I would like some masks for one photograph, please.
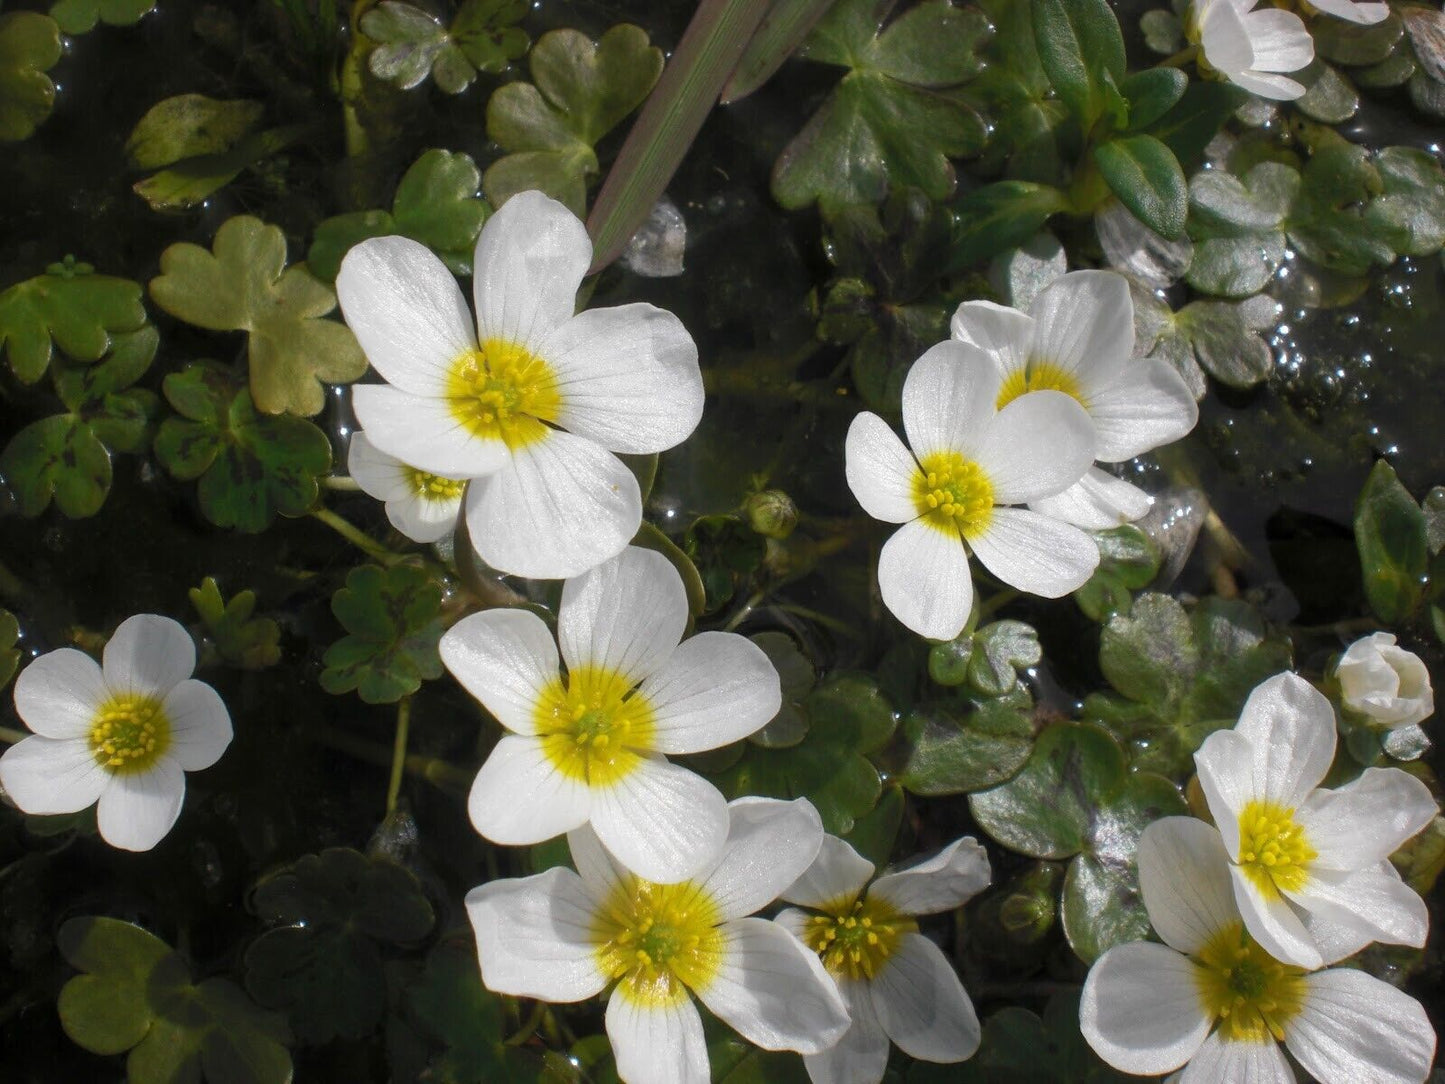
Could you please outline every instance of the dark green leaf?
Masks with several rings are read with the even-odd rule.
[[[206,577],[199,588],[190,588],[188,595],[220,657],[229,664],[244,669],[262,669],[275,664],[280,659],[279,628],[274,619],[253,617],[256,598],[255,593],[249,590],[239,592],[228,602],[224,601],[215,578]]]
[[[1193,81],[1176,104],[1148,128],[1148,133],[1164,143],[1184,167],[1192,169],[1202,158],[1204,149],[1217,133],[1223,124],[1249,96],[1243,89],[1228,83],[1211,81]]]
[[[1162,142],[1151,135],[1140,134],[1120,137],[1095,147],[1095,162],[1109,187],[1134,216],[1155,232],[1169,239],[1183,237],[1188,208],[1188,189],[1182,170],[1172,151]]]
[[[1032,0],[1033,22],[1039,58],[1054,89],[1086,131],[1121,102],[1118,88],[1125,78],[1126,64],[1123,38],[1116,18],[1106,0]]]
[[[19,626],[15,617],[7,610],[0,609],[0,690],[7,686],[19,665],[20,652],[15,646],[19,638]]]
[[[1389,462],[1378,460],[1356,502],[1354,529],[1367,598],[1376,615],[1386,624],[1397,626],[1413,614],[1423,598],[1428,552],[1425,515],[1401,483]]]
[[[725,105],[742,99],[764,84],[801,44],[816,23],[832,6],[833,0],[778,0],[770,8],[748,43],[746,49],[720,94],[720,104]]]
[[[1002,251],[1022,245],[1041,229],[1052,215],[1069,207],[1068,197],[1059,188],[1022,181],[1003,181],[984,186],[966,194],[954,204],[954,233],[953,254],[948,265],[949,270],[957,272],[987,260]]]
[[[1080,609],[1093,620],[1102,621],[1117,613],[1127,613],[1132,602],[1133,593],[1148,585],[1158,573],[1161,558],[1159,548],[1149,536],[1135,526],[1126,525],[1106,531],[1094,532],[1093,536],[1101,556],[1100,564],[1089,581],[1074,594]]]
[[[1032,752],[1034,735],[1031,704],[1026,696],[985,703],[963,714],[949,705],[926,705],[915,709],[903,720],[902,735],[906,743],[906,755],[897,778],[909,792],[928,797],[977,791],[1002,783],[1021,768]]]
[[[333,595],[332,610],[348,633],[326,650],[321,686],[334,695],[354,690],[367,703],[389,703],[416,691],[422,681],[438,678],[443,670],[437,647],[443,629],[439,614],[442,598],[441,586],[424,569],[412,564],[398,564],[386,569],[371,565],[355,568],[348,574],[346,586]]]
[[[1143,129],[1157,121],[1179,101],[1189,85],[1188,77],[1179,69],[1167,67],[1157,67],[1134,73],[1123,80],[1119,88],[1129,105],[1129,129],[1134,130]]]
[[[915,1063],[908,1075],[908,1084],[1129,1084],[1140,1079],[1109,1068],[1088,1045],[1079,1029],[1079,995],[1077,991],[1055,994],[1049,1001],[1041,1017],[1023,1007],[1009,1006],[995,1013],[983,1025],[982,1043],[976,1056],[961,1065],[937,1065],[921,1062]]]

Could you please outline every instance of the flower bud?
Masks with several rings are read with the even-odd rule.
[[[789,496],[781,490],[771,489],[752,494],[745,502],[744,510],[748,523],[754,531],[765,537],[781,540],[786,538],[793,532],[798,520],[797,508]]]
[[[1384,632],[1377,632],[1355,642],[1347,649],[1337,665],[1335,675],[1340,685],[1343,707],[1369,720],[1375,726],[1394,729],[1421,722],[1434,712],[1433,692],[1428,671],[1421,659],[1413,653],[1397,646],[1395,635]]]

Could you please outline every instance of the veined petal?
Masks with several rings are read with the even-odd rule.
[[[805,797],[790,801],[746,796],[729,803],[729,832],[716,864],[699,878],[724,919],[738,918],[753,914],[777,899],[815,860],[824,837],[819,813]]]
[[[727,836],[729,820],[726,801],[713,784],[689,770],[658,757],[642,759],[632,771],[612,786],[592,789],[591,824],[602,844],[639,877],[658,883],[674,883],[691,878],[715,862]]]
[[[953,339],[980,348],[993,359],[1004,381],[1015,374],[1026,370],[1034,331],[1034,321],[1032,317],[1016,309],[981,300],[961,302],[950,321],[950,334]]]
[[[1307,912],[1318,914],[1327,920],[1369,934],[1373,940],[1422,948],[1428,932],[1429,916],[1423,899],[1403,881],[1388,860],[1374,866],[1347,873],[1314,869],[1301,889],[1285,893],[1291,902]]]
[[[552,429],[544,439],[514,450],[509,466],[471,484],[465,513],[472,541],[482,559],[500,571],[530,578],[564,578],[580,574],[621,552],[641,524],[641,496],[636,477],[615,455],[588,439]]]
[[[1209,810],[1231,859],[1238,859],[1240,838],[1238,818],[1247,803],[1256,797],[1253,780],[1254,748],[1249,739],[1233,730],[1220,730],[1209,735],[1194,755],[1198,779]]]
[[[537,353],[553,368],[561,401],[556,423],[615,452],[639,454],[659,452],[679,444],[692,433],[702,415],[704,395],[696,345],[679,319],[673,314],[649,304],[639,303],[586,311],[563,323],[543,340]]]
[[[940,530],[921,519],[915,519],[899,528],[883,546],[879,558],[877,574],[882,601],[901,623],[917,634],[934,640],[952,640],[963,629],[972,607],[973,587],[966,553],[961,535]]]
[[[1094,459],[1095,440],[1093,424],[1079,402],[1061,392],[1048,390],[1027,393],[1012,401],[996,414],[982,434],[975,458],[991,487],[995,505],[1021,504],[1060,493],[1083,478]]]
[[[780,678],[768,656],[748,638],[730,632],[707,631],[683,641],[662,667],[642,684],[641,691],[653,709],[654,749],[664,753],[693,753],[716,748],[744,738],[764,726],[777,712],[781,704]]]
[[[978,348],[962,342],[946,341],[932,347],[914,362],[905,380],[902,395],[902,414],[909,445],[917,456],[924,457],[939,451],[955,451],[972,460],[989,419],[993,417],[1002,379],[999,368],[990,356]]]
[[[1178,371],[1171,363],[1161,358],[1129,360],[1122,368],[1114,383],[1095,392],[1089,399],[1088,412],[1094,424],[1097,440],[1095,458],[1102,462],[1121,462],[1180,439],[1193,430],[1198,418],[1197,403]]]
[[[916,518],[919,514],[914,499],[914,480],[921,472],[916,459],[889,425],[875,414],[864,412],[855,417],[849,428],[845,444],[845,474],[849,487],[866,513],[883,522],[902,523]]]
[[[592,259],[592,244],[581,221],[560,203],[534,190],[514,194],[484,225],[478,239],[473,266],[473,288],[479,339],[500,339],[536,354],[548,335],[573,316],[577,291]]]
[[[1334,790],[1317,790],[1308,797],[1295,817],[1316,855],[1313,867],[1336,870],[1356,870],[1381,862],[1427,825],[1440,811],[1428,788],[1422,781],[1396,768],[1367,768],[1360,777]]]
[[[603,846],[590,824],[584,824],[568,833],[567,839],[573,863],[589,896],[594,900],[604,902],[619,886],[629,883],[633,876],[623,864]]]
[[[837,989],[851,1019],[851,1027],[835,1045],[817,1054],[805,1056],[804,1061],[810,1080],[815,1084],[879,1084],[885,1072],[889,1053],[889,1040],[877,1018],[866,982],[843,978],[836,981]]]
[[[1303,977],[1307,992],[1301,1010],[1285,1024],[1285,1045],[1306,1070],[1321,1081],[1369,1081],[1373,1084],[1418,1084],[1429,1076],[1436,1046],[1435,1032],[1421,1004],[1394,987],[1363,972],[1350,969],[1332,969]]]
[[[1151,925],[1168,946],[1187,955],[1194,955],[1223,930],[1241,921],[1230,875],[1229,857],[1218,831],[1206,823],[1188,816],[1165,817],[1148,825],[1140,839],[1137,858],[1140,885]]]
[[[1243,21],[1250,40],[1252,55],[1251,70],[1257,72],[1293,72],[1308,66],[1314,58],[1313,39],[1299,16],[1292,12],[1266,7],[1243,14]]]
[[[1112,271],[1084,270],[1062,274],[1040,292],[1029,309],[1035,323],[1030,365],[1044,364],[1062,369],[1078,383],[1086,403],[1091,404],[1094,393],[1110,386],[1132,353],[1134,340],[1133,306],[1127,278]]]
[[[391,385],[416,395],[439,395],[451,366],[461,355],[476,348],[477,342],[467,302],[455,278],[438,257],[424,245],[404,236],[386,236],[362,241],[347,252],[336,279],[336,293],[346,321],[374,369]]]
[[[1193,1058],[1205,1040],[1213,1021],[1204,1006],[1195,978],[1195,965],[1185,956],[1168,947],[1147,942],[1132,942],[1113,947],[1094,963],[1085,981],[1080,1006],[1080,1029],[1093,1050],[1110,1065],[1126,1073],[1149,1075],[1168,1073]],[[1217,1077],[1213,1082],[1242,1078]]]
[[[818,854],[806,871],[790,886],[781,893],[781,898],[789,902],[823,910],[841,910],[843,906],[853,902],[873,875],[875,867],[871,862],[859,855],[849,843],[831,835],[824,835]]]
[[[443,500],[425,499],[414,492],[399,499],[387,501],[384,506],[388,520],[398,531],[415,542],[427,544],[435,542],[453,533],[457,526],[462,504],[462,495]]]
[[[194,642],[183,626],[170,618],[152,614],[137,614],[122,622],[104,648],[102,669],[106,686],[110,692],[130,692],[162,696],[194,671],[196,658]]]
[[[509,461],[510,454],[503,441],[482,438],[474,434],[450,412],[445,399],[419,396],[383,384],[356,384],[351,389],[353,409],[373,446],[415,468],[448,477],[468,478],[491,474]]]
[[[623,987],[618,987],[608,1000],[605,1017],[606,1031],[614,1052],[618,1076],[629,1084],[708,1084],[711,1076],[709,1058],[699,1014],[691,999],[685,997],[668,1004],[639,1003],[626,996]]]
[[[415,490],[407,466],[400,460],[376,447],[362,430],[357,430],[352,435],[349,443],[347,465],[350,476],[365,493],[384,502],[397,501],[414,495]]]
[[[500,993],[561,1003],[577,1002],[600,993],[609,978],[599,965],[598,953],[590,932],[595,906],[577,874],[559,866],[530,877],[492,881],[472,889],[466,896],[466,910],[475,933],[482,979],[487,988]]]
[[[1323,779],[1333,760],[1336,746],[1336,726],[1334,712],[1328,700],[1305,679],[1289,671],[1265,680],[1249,694],[1234,732],[1247,738],[1253,751],[1253,797],[1272,802],[1288,809],[1298,808]]]
[[[1265,893],[1237,866],[1230,866],[1235,901],[1248,932],[1268,953],[1279,961],[1310,970],[1323,966],[1323,956],[1289,902],[1277,892]]]
[[[1092,466],[1077,483],[1057,495],[1030,501],[1028,507],[1041,514],[1089,531],[1107,530],[1135,521],[1147,513],[1151,505],[1149,496],[1132,484]]]
[[[1349,926],[1331,921],[1314,912],[1304,911],[1300,917],[1306,929],[1320,951],[1324,964],[1328,966],[1354,955],[1372,943],[1374,939],[1370,932],[1357,926]]]
[[[1260,1043],[1226,1041],[1216,1032],[1206,1039],[1180,1077],[1179,1084],[1222,1084],[1226,1082],[1247,1082],[1251,1084],[1296,1084],[1296,1078],[1278,1044],[1271,1039]]]
[[[163,710],[170,724],[170,744],[166,752],[186,771],[203,770],[218,761],[232,740],[233,730],[229,713],[221,697],[209,684],[188,678],[173,687],[163,700]]]
[[[616,556],[564,584],[558,616],[558,641],[569,670],[592,665],[622,674],[634,685],[660,670],[678,646],[688,620],[688,604],[681,578],[670,561],[660,553],[629,546]]]
[[[36,735],[21,740],[0,754],[0,786],[14,803],[24,812],[43,815],[78,812],[96,802],[111,776],[98,764],[85,739],[59,739]]]
[[[97,821],[100,834],[111,846],[130,851],[149,851],[166,835],[177,820],[183,804],[185,791],[184,772],[175,761],[162,756],[147,772],[112,776],[98,799]]]
[[[1233,2],[1214,2],[1201,5],[1200,13],[1201,45],[1209,64],[1232,79],[1251,65],[1253,58],[1251,43],[1239,8]]]
[[[441,638],[438,651],[445,666],[472,696],[479,700],[502,725],[516,733],[527,735],[536,733],[535,712],[543,689],[559,677],[558,649],[544,621],[526,610],[499,608],[472,614],[458,621]]]
[[[838,1042],[849,1026],[847,1011],[834,984],[817,957],[791,935],[772,922],[756,918],[740,918],[724,922],[718,929],[723,939],[723,961],[714,979],[694,991],[709,1010],[755,1045],[768,1050],[792,1050],[805,1054],[816,1054]]]
[[[1097,544],[1078,528],[1027,509],[995,508],[984,531],[967,539],[976,557],[995,576],[1017,589],[1046,598],[1057,598],[1076,590],[1091,577],[1100,560]]]
[[[903,914],[920,915],[937,913],[961,906],[988,886],[992,877],[986,850],[973,837],[964,837],[950,843],[935,855],[906,867],[884,874],[869,888],[868,897],[884,899]]]
[[[535,844],[572,830],[586,821],[593,807],[592,795],[586,783],[562,774],[545,753],[538,738],[504,734],[478,772],[469,793],[468,814],[475,829],[490,841],[511,846]]]
[[[34,733],[52,738],[84,738],[95,724],[96,709],[109,696],[100,666],[89,656],[73,648],[62,648],[43,654],[28,664],[16,678],[13,695],[17,713]]]
[[[869,986],[869,995],[883,1030],[898,1047],[914,1059],[943,1063],[960,1062],[974,1055],[979,1045],[982,1032],[973,1006],[956,973],[939,948],[920,933],[906,933]]]

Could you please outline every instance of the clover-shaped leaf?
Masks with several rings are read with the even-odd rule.
[[[202,512],[214,524],[253,533],[266,529],[277,514],[292,516],[304,514],[317,499],[317,478],[330,470],[332,449],[324,433],[308,420],[286,416],[258,415],[248,390],[230,372],[214,362],[201,361],[166,377],[163,386],[164,395],[180,416],[164,420],[155,439],[155,454],[172,475],[182,480],[200,479],[197,494]]]
[[[395,234],[407,236],[428,246],[457,274],[470,275],[472,256],[478,234],[491,210],[485,200],[476,197],[482,178],[471,158],[464,153],[433,149],[422,154],[400,180],[390,212],[375,210],[349,213],[329,218],[318,225],[308,256],[308,266],[319,279],[334,281],[343,257],[352,246],[367,238]]]
[[[1379,460],[1375,464],[1357,500],[1354,522],[1354,530],[1366,592],[1371,608],[1382,621],[1390,625],[1400,624],[1414,612],[1423,597],[1429,557],[1427,521],[1425,513],[1413,499],[1387,461]]]
[[[526,0],[466,0],[449,26],[411,4],[393,0],[384,0],[362,16],[361,31],[377,44],[368,61],[373,74],[406,90],[419,85],[430,75],[440,89],[449,94],[459,94],[473,82],[479,71],[498,72],[526,51],[529,41],[527,34],[515,25],[527,12]]]
[[[417,690],[422,681],[439,678],[442,668],[437,646],[443,629],[439,614],[442,596],[441,586],[422,568],[412,564],[397,564],[385,569],[372,565],[356,567],[347,576],[346,586],[334,593],[331,610],[349,633],[326,649],[320,683],[325,690],[337,695],[354,689],[366,703],[391,703]]]
[[[746,583],[760,567],[766,554],[766,540],[750,528],[738,515],[713,514],[700,517],[688,526],[682,545],[683,551],[695,566],[706,592],[705,612],[713,612],[728,602],[742,584]]]
[[[112,335],[140,329],[146,320],[140,284],[125,279],[94,274],[92,266],[69,257],[48,267],[46,273],[14,285],[0,293],[0,347],[7,348],[10,367],[21,383],[35,383],[46,373],[55,345],[76,362],[93,362],[105,355],[112,345]]]
[[[982,65],[976,52],[989,33],[988,20],[975,8],[956,8],[944,0],[926,0],[879,30],[897,0],[840,0],[814,29],[798,55],[809,59],[850,69],[829,98],[781,154],[773,171],[772,192],[782,206],[793,210],[817,201],[827,205],[879,202],[893,185],[915,186],[937,201],[950,197],[956,178],[948,158],[978,153],[987,138],[983,120],[955,90],[978,73]]]
[[[381,945],[412,943],[425,936],[434,922],[433,911],[414,876],[397,864],[344,848],[333,848],[305,857],[258,883],[252,897],[252,910],[274,927],[256,939],[245,952],[246,988],[259,1003],[285,1011],[300,1041],[316,1045],[337,1037],[358,1039],[372,1030],[380,1020],[386,1001]]]
[[[1302,171],[1299,194],[1290,211],[1287,227],[1290,238],[1302,256],[1333,270],[1348,274],[1364,274],[1374,265],[1388,266],[1396,256],[1389,239],[1366,221],[1366,212],[1372,198],[1384,189],[1384,182],[1367,149],[1351,143],[1327,129],[1319,137],[1314,152]]]
[[[1203,170],[1190,181],[1189,234],[1195,240],[1194,258],[1187,275],[1190,285],[1202,292],[1225,297],[1248,297],[1263,290],[1285,259],[1286,245],[1283,223],[1300,185],[1299,173],[1287,164],[1266,160],[1253,166],[1241,179],[1221,169]]]
[[[50,115],[57,87],[46,73],[59,61],[62,51],[60,28],[53,18],[33,12],[20,11],[0,14],[0,143],[26,139]]]
[[[1269,295],[1261,294],[1241,301],[1203,300],[1191,302],[1175,312],[1149,291],[1133,290],[1140,343],[1150,343],[1149,356],[1162,358],[1174,365],[1198,399],[1207,388],[1206,372],[1230,387],[1249,388],[1265,379],[1272,369],[1273,353],[1261,333],[1273,325],[1279,306]]]
[[[100,22],[113,26],[129,26],[137,22],[155,7],[156,0],[56,0],[50,10],[51,17],[55,19],[64,33],[71,35],[77,35],[89,32]]]
[[[274,619],[253,617],[256,600],[254,590],[240,591],[226,603],[215,579],[207,576],[199,588],[190,588],[188,595],[204,626],[217,654],[227,663],[242,669],[262,669],[275,664],[280,658],[279,640],[280,630]]]
[[[895,777],[908,792],[928,797],[973,792],[998,785],[1018,771],[1029,758],[1033,748],[1035,731],[1032,698],[1022,690],[1007,696],[968,704],[963,711],[959,703],[943,702],[918,706],[904,718],[901,730],[906,752]]]
[[[534,83],[514,82],[495,91],[487,105],[487,135],[510,153],[487,168],[483,188],[495,206],[517,192],[535,188],[562,202],[581,217],[585,210],[587,179],[600,170],[594,146],[645,99],[662,71],[663,56],[640,27],[624,24],[610,28],[595,44],[582,33],[569,29],[554,30],[542,36],[533,48],[528,62]]]
[[[109,492],[112,479],[111,451],[136,452],[147,446],[158,402],[154,392],[129,387],[150,367],[159,342],[155,328],[147,326],[137,331],[116,335],[111,353],[98,364],[84,365],[58,359],[51,367],[52,379],[66,411],[30,424],[16,434],[0,456],[0,471],[9,481],[22,515],[37,516],[53,502],[68,518],[83,518],[96,514]]]
[[[1366,227],[1378,231],[1398,255],[1430,255],[1445,245],[1445,174],[1433,155],[1418,149],[1406,147],[1388,147],[1378,153],[1373,162],[1383,185],[1383,192],[1372,201],[1364,216]]]
[[[750,736],[749,741],[766,748],[783,748],[797,745],[806,736],[809,724],[803,703],[816,683],[816,673],[813,664],[801,651],[792,637],[779,631],[765,631],[749,638],[769,657],[780,677],[782,700],[779,710],[764,727]]]
[[[217,331],[245,330],[249,333],[250,389],[256,408],[267,414],[289,413],[306,416],[317,414],[326,402],[321,380],[340,384],[357,379],[366,371],[367,361],[350,330],[338,322],[322,319],[336,307],[336,295],[302,266],[286,267],[286,239],[281,230],[250,216],[228,218],[215,235],[212,252],[191,243],[172,244],[161,256],[162,274],[149,283],[152,298],[171,315],[200,327]]]
[[[1092,533],[1100,554],[1100,564],[1089,580],[1073,594],[1082,611],[1093,620],[1103,620],[1117,613],[1127,613],[1132,602],[1133,593],[1147,586],[1158,574],[1161,562],[1161,553],[1157,544],[1141,529],[1132,525]]]

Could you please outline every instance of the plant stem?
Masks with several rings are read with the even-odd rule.
[[[406,759],[411,709],[411,696],[404,696],[398,703],[396,727],[392,755],[391,770],[386,799],[386,813],[390,814],[395,810],[399,796]]]
[[[0,727],[0,743],[11,744],[15,744],[31,735],[27,732],[16,729],[5,727]]]
[[[360,30],[360,19],[378,0],[353,0],[349,24],[349,45],[342,63],[340,81],[346,149],[348,157],[356,157],[366,154],[370,149],[370,139],[361,116],[361,108],[364,95],[364,65],[372,45]]]
[[[405,556],[389,549],[363,532],[348,521],[326,507],[318,507],[310,510],[309,515],[328,526],[348,541],[384,565],[388,566],[402,560]]]
[[[1199,51],[1199,45],[1191,44],[1159,62],[1158,67],[1170,67],[1179,68],[1194,60]]]
[[[533,1006],[529,1015],[516,1033],[504,1040],[504,1046],[514,1047],[522,1045],[530,1039],[540,1024],[547,1009],[547,1002],[539,1000],[534,1002]]]
[[[1018,590],[1009,588],[999,591],[980,606],[980,619],[990,616],[1003,607],[1016,600],[1023,593]]]
[[[320,479],[322,486],[329,490],[345,492],[360,492],[360,487],[353,477],[329,475]]]
[[[302,727],[300,733],[306,738],[324,746],[346,753],[363,761],[385,767],[392,764],[392,751],[378,744],[324,727]],[[442,789],[464,793],[471,785],[474,773],[455,766],[440,758],[411,754],[404,758],[404,770],[425,780]]]

